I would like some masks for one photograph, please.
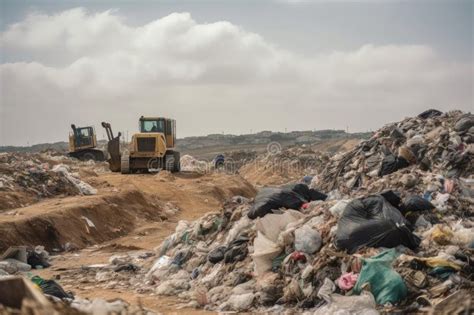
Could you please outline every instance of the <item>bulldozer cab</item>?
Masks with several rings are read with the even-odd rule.
[[[73,124],[71,125],[72,131],[69,136],[69,146],[70,152],[75,152],[79,150],[87,149],[91,148],[95,148],[97,144],[96,136],[93,127],[87,126],[89,127],[77,127]]]
[[[176,124],[174,119],[170,119],[161,117],[146,117],[142,116],[139,120],[139,129],[141,133],[159,133],[163,134],[166,140],[166,146],[168,149],[175,147],[176,137]]]
[[[102,126],[106,129],[109,141],[108,144],[108,151],[110,155],[109,164],[111,171],[119,171],[123,174],[138,172],[154,172],[164,170],[175,172],[180,172],[180,153],[175,150],[176,134],[176,125],[175,120],[161,117],[146,117],[142,116],[139,120],[139,133],[133,134],[127,149],[121,151],[119,139],[120,133],[118,137],[113,136],[111,127],[109,123],[103,122]]]

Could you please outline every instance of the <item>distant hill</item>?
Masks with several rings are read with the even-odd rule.
[[[0,152],[39,152],[47,150],[52,150],[60,152],[67,152],[68,148],[68,143],[66,142],[57,142],[53,143],[46,143],[38,144],[30,146],[0,146]]]
[[[205,136],[197,136],[181,138],[177,140],[177,148],[184,153],[197,150],[205,150],[209,148],[231,149],[234,147],[245,147],[262,146],[272,142],[278,142],[283,145],[298,144],[307,144],[329,140],[350,138],[361,139],[365,139],[370,137],[372,133],[347,133],[342,130],[320,130],[316,131],[294,131],[285,133],[281,132],[263,131],[258,133],[241,135],[213,134]],[[60,152],[68,152],[68,142],[56,142],[54,143],[46,143],[29,146],[0,146],[0,152],[40,152],[46,150],[52,150]],[[99,140],[99,148],[105,148],[106,140]]]

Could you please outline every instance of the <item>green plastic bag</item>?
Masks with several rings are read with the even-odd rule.
[[[402,278],[391,266],[393,262],[399,255],[395,249],[389,249],[377,255],[367,259],[363,259],[361,271],[356,284],[353,289],[354,294],[360,294],[365,283],[369,283],[371,292],[374,296],[377,304],[383,305],[389,303],[394,304],[404,299],[407,295],[407,288]]]

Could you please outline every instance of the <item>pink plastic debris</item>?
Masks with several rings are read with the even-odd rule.
[[[357,281],[359,275],[352,272],[341,275],[341,277],[337,279],[337,283],[340,289],[346,291],[352,289]]]

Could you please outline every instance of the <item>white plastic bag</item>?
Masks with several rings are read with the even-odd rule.
[[[352,201],[350,200],[340,200],[333,206],[329,209],[329,210],[333,216],[340,217],[342,214],[347,205]]]
[[[289,223],[297,221],[305,216],[301,212],[294,210],[288,210],[281,214],[268,214],[261,218],[257,218],[255,223],[256,229],[267,237],[270,241],[276,242],[280,233],[285,230],[286,227]]]
[[[337,294],[331,294],[329,298],[331,302],[315,311],[314,315],[358,315],[375,315],[380,313],[375,309],[376,305],[375,299],[370,292],[364,291],[358,296],[345,296]]]
[[[322,239],[320,233],[307,225],[303,225],[302,227],[295,230],[295,250],[300,251],[310,254],[317,252],[320,248],[322,244]]]
[[[271,270],[272,266],[272,260],[279,255],[281,250],[279,246],[266,237],[261,232],[257,232],[257,236],[254,241],[254,249],[253,258],[255,271],[258,276],[262,275],[266,272]]]

